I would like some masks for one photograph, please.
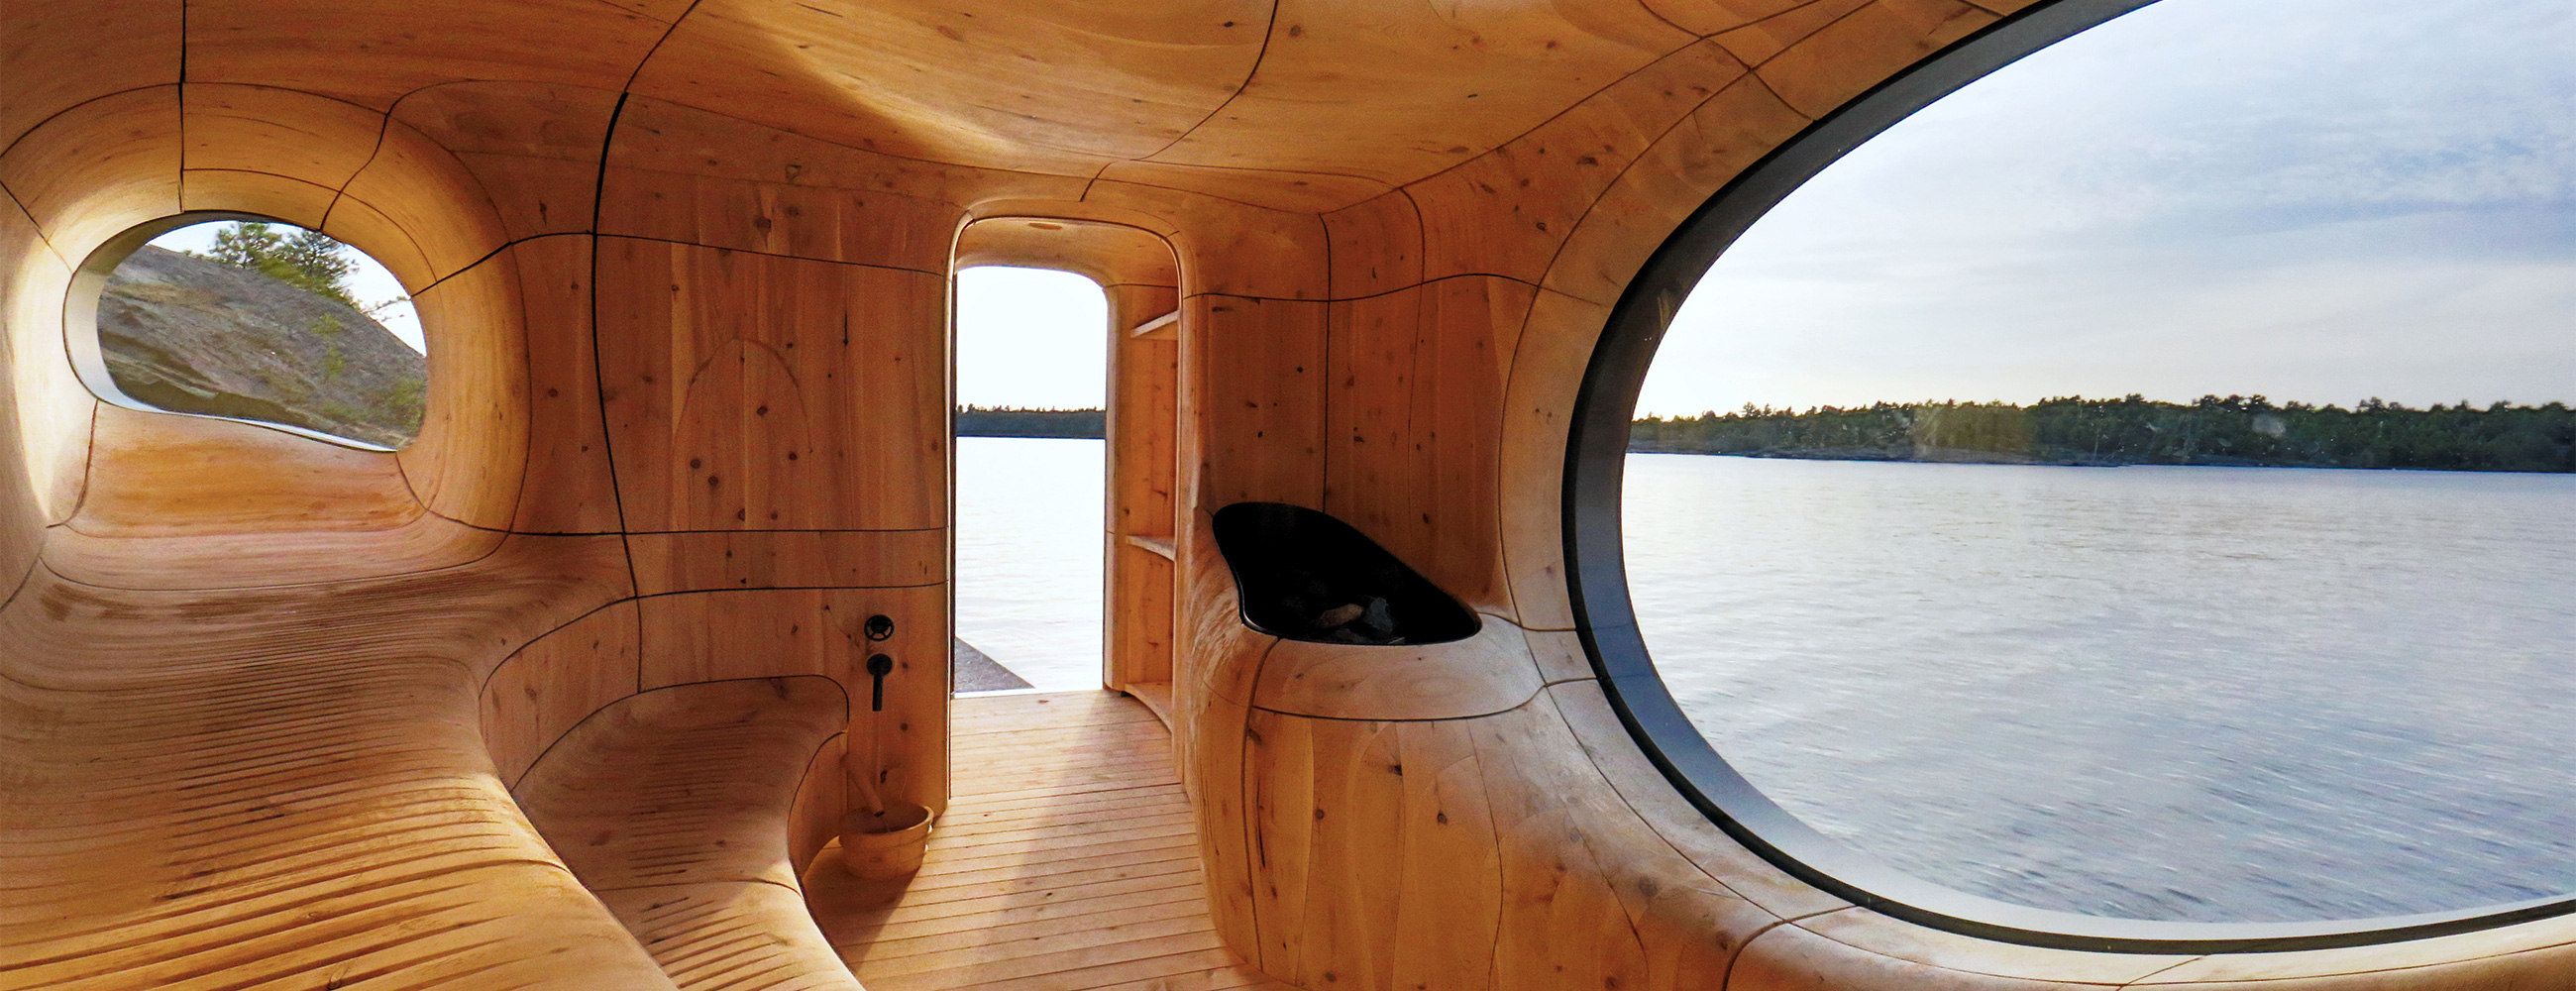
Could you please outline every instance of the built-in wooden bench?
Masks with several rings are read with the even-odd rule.
[[[40,568],[0,614],[0,989],[154,989],[521,987],[670,989],[660,968],[556,859],[496,779],[477,727],[476,669],[561,622],[597,594],[582,539],[528,540],[473,564],[389,578],[256,588],[246,573],[214,590],[119,590],[79,584]],[[152,552],[139,548],[124,559],[146,567]],[[223,560],[179,546],[187,561]]]
[[[839,774],[837,760],[815,760],[847,725],[846,697],[837,684],[817,676],[689,684],[630,696],[594,714],[549,748],[514,790],[530,818],[586,887],[600,898],[682,989],[861,991],[807,914],[790,843],[797,794],[812,773]]]

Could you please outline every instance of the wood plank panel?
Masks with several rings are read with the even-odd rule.
[[[945,580],[948,540],[947,530],[759,531],[630,534],[640,594],[756,588],[887,587],[935,585]]]
[[[0,78],[10,79],[10,99],[0,102],[0,148],[5,148],[45,119],[92,99],[139,86],[176,84],[182,75],[183,0],[104,0],[92,4],[16,3],[0,5]]]
[[[945,283],[935,275],[621,238],[602,238],[599,304],[601,385],[627,526],[638,531],[733,530],[933,529],[945,525],[944,487],[917,483],[946,475]]]
[[[513,528],[526,533],[600,533],[622,529],[598,387],[591,317],[592,238],[574,236],[541,238],[516,244],[509,250],[518,267],[525,316],[529,449]]]
[[[51,246],[67,263],[78,264],[95,248],[134,225],[179,212],[181,158],[179,86],[154,86],[101,96],[46,119],[0,155],[0,184],[35,223]]]
[[[530,644],[504,660],[482,687],[480,699],[483,739],[503,782],[515,785],[544,752],[582,720],[620,698],[640,691],[639,656],[640,617],[634,601],[610,604]]]
[[[852,768],[876,768],[877,786],[887,800],[908,800],[937,809],[946,803],[947,738],[944,711],[948,690],[946,589],[937,585],[914,588],[755,590],[680,593],[640,599],[643,633],[642,684],[645,689],[698,682],[818,674],[843,686],[852,701],[848,750]],[[872,681],[863,668],[868,655],[881,652],[893,657],[896,667],[886,679],[883,711],[870,710]],[[886,614],[897,624],[892,638],[880,643],[865,642],[861,625],[873,614]]]
[[[510,238],[517,240],[553,233],[589,233],[599,177],[599,161],[618,94],[612,90],[571,85],[491,80],[449,82],[407,94],[390,115],[451,152],[488,194]]]
[[[413,297],[432,364],[420,437],[396,454],[411,489],[428,510],[470,525],[498,530],[509,527],[515,514],[529,447],[529,351],[516,255],[503,253],[464,270]]]

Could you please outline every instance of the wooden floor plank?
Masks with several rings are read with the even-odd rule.
[[[1136,701],[1109,691],[964,697],[952,704],[952,803],[935,828],[920,872],[898,882],[865,882],[850,877],[827,857],[804,879],[810,904],[837,951],[872,991],[960,989],[964,991],[1223,991],[1282,988],[1223,947],[1209,918],[1193,813],[1173,769],[1169,738],[1160,721]]]

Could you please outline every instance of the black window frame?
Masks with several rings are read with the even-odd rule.
[[[2369,945],[2469,932],[2576,912],[2576,894],[2421,915],[2294,923],[2214,923],[2122,919],[2043,909],[1978,897],[1917,878],[1813,829],[1765,796],[1727,762],[1690,721],[1661,679],[1639,631],[1626,583],[1621,516],[1624,463],[1638,392],[1674,313],[1721,254],[1776,204],[1859,145],[1945,96],[2036,51],[2155,2],[2150,0],[2043,0],[1935,53],[1820,119],[1723,186],[1653,253],[1613,309],[1585,373],[1570,424],[1563,478],[1562,524],[1568,586],[1580,638],[1611,706],[1653,763],[1711,821],[1773,866],[1856,905],[1925,926],[2008,943],[2085,951],[2164,954],[2275,952]]]

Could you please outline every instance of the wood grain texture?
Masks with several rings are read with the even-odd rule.
[[[615,602],[572,622],[521,648],[499,664],[480,689],[481,729],[485,745],[503,783],[514,787],[541,756],[583,720],[640,690],[640,615],[634,601]]]
[[[792,841],[800,784],[848,719],[846,695],[827,679],[806,677],[700,683],[630,695],[591,716],[555,744],[513,791],[554,850],[682,989],[765,988],[861,991],[803,908]]]
[[[641,594],[763,588],[834,588],[934,586],[946,580],[947,530],[890,530],[886,531],[755,531],[635,534],[629,538]]]
[[[918,480],[945,477],[947,449],[943,279],[919,273],[622,238],[601,240],[599,266],[602,282],[643,290],[602,294],[599,303],[601,386],[628,528],[640,531],[724,530],[931,529],[946,525],[946,493]]]
[[[1347,720],[1384,721],[1456,720],[1491,715],[1519,707],[1539,692],[1545,682],[1525,632],[1505,619],[1487,615],[1476,635],[1463,640],[1433,645],[1360,646],[1281,640],[1264,656],[1251,703],[1257,708],[1283,714]]]
[[[1872,916],[1772,869],[1683,802],[1610,712],[1574,633],[1559,526],[1567,417],[1609,310],[1653,251],[1707,198],[1823,115],[2026,0],[1626,0],[1412,6],[1340,0],[1024,3],[825,0],[413,0],[0,1],[0,582],[0,877],[0,987],[842,987],[825,954],[852,960],[872,988],[1520,988],[2521,987],[2567,984],[2566,920],[2375,948],[2193,960],[2055,953],[1970,940]],[[1157,706],[1082,693],[948,702],[949,280],[959,265],[1064,267],[1109,287],[1114,365],[1111,676]],[[400,456],[351,451],[255,427],[103,406],[71,374],[62,332],[70,276],[102,242],[183,210],[242,210],[320,226],[386,261],[421,299],[433,367],[428,432]],[[1280,644],[1243,626],[1209,514],[1237,500],[1284,500],[1341,515],[1488,617],[1483,636],[1423,651]],[[849,806],[892,798],[946,809],[924,871],[893,889],[793,878]],[[570,827],[551,848],[501,787],[559,757],[530,800]],[[877,650],[897,661],[879,712],[863,664]],[[892,642],[853,639],[873,612],[897,618]],[[799,694],[830,682],[847,718]]]
[[[109,0],[103,3],[75,5],[15,2],[0,6],[0,77],[10,80],[10,99],[0,102],[0,148],[6,148],[49,117],[94,99],[130,89],[178,83],[183,70],[181,37],[184,21],[181,0]]]
[[[0,986],[57,988],[198,987],[368,979],[387,987],[481,984],[667,986],[658,969],[558,863],[494,778],[474,727],[477,672],[611,590],[594,579],[585,545],[556,537],[489,557],[476,565],[416,576],[248,591],[110,591],[43,578],[0,611],[8,677],[0,680],[0,759],[13,795],[0,809],[6,877],[50,881],[19,890],[0,911]]]
[[[1282,988],[1223,948],[1214,935],[1198,864],[1194,819],[1168,756],[1169,732],[1136,702],[1105,691],[960,698],[956,706],[955,798],[934,830],[922,870],[907,882],[869,882],[849,876],[834,857],[820,858],[805,879],[810,905],[831,942],[871,991],[911,989]]]
[[[67,264],[75,264],[101,244],[134,224],[178,213],[181,159],[179,86],[167,85],[125,90],[80,103],[47,118],[0,153],[0,185],[36,225],[49,248]]]

